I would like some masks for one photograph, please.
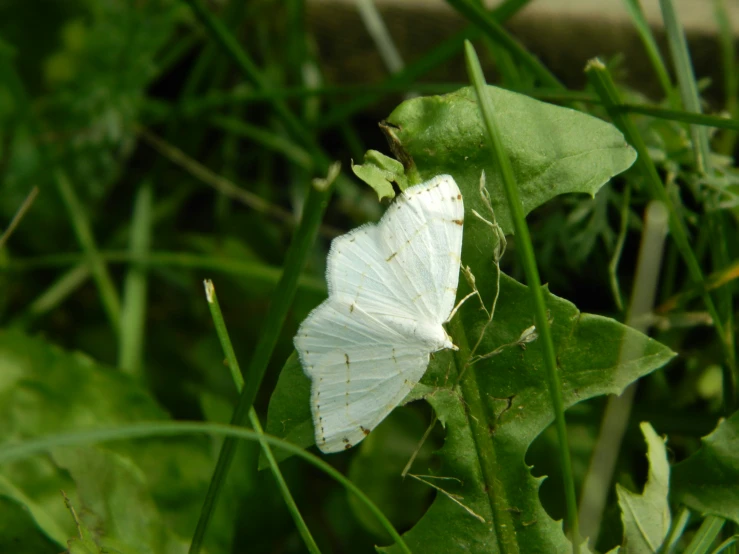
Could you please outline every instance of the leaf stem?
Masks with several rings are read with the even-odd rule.
[[[568,521],[570,528],[573,553],[578,554],[580,540],[578,527],[577,510],[574,481],[568,443],[561,384],[557,370],[556,357],[541,283],[531,240],[510,161],[502,143],[497,125],[491,100],[486,91],[486,83],[475,51],[471,43],[467,40],[465,47],[468,74],[474,87],[492,155],[501,174],[509,209],[511,213],[522,263],[531,295],[535,314],[535,319],[546,370],[560,448],[560,461],[562,468]]]

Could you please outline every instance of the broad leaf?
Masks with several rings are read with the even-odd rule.
[[[615,127],[592,116],[570,109],[556,106],[489,85],[488,91],[496,110],[496,118],[507,153],[511,160],[524,211],[528,213],[557,195],[574,192],[586,193],[592,196],[612,177],[630,168],[637,155]],[[382,125],[395,156],[402,162],[411,183],[420,182],[442,173],[451,173],[464,193],[476,191],[481,171],[485,169],[488,179],[488,188],[498,220],[506,235],[513,230],[505,196],[487,144],[474,92],[469,86],[451,94],[416,98],[404,102],[394,110]],[[466,213],[473,208],[480,213],[485,213],[478,195],[465,194]],[[476,235],[477,224],[469,217],[465,223],[465,236]]]
[[[416,410],[395,410],[361,443],[356,454],[351,459],[348,474],[349,479],[367,494],[397,529],[407,529],[422,516],[433,496],[433,489],[412,476],[403,478],[401,473],[417,446],[418,438],[425,432],[426,422]],[[381,527],[373,514],[353,496],[349,496],[349,505],[360,523],[383,543],[393,542],[386,531]],[[416,455],[416,464],[422,466],[429,463],[434,450],[432,441],[427,441]]]
[[[183,538],[178,538],[165,526],[160,523],[161,517],[148,489],[149,485],[146,477],[138,466],[128,458],[101,447],[86,448],[64,448],[54,450],[52,457],[59,467],[69,472],[77,486],[77,493],[81,508],[79,517],[86,528],[92,530],[92,537],[104,552],[118,552],[122,554],[165,553],[185,553],[189,542]]]
[[[286,362],[281,372],[276,386],[270,400],[267,419],[266,433],[281,437],[299,446],[306,448],[315,444],[313,424],[310,409],[310,380],[304,374],[297,355],[293,353]],[[291,456],[280,449],[276,449],[274,454],[278,461]],[[266,467],[266,461],[262,458],[259,465],[260,469]]]
[[[16,554],[59,554],[59,545],[52,542],[39,531],[32,516],[23,504],[9,497],[0,495],[0,537],[0,552],[6,552]]]
[[[60,450],[53,454],[0,466],[0,493],[26,506],[39,529],[58,545],[58,551],[67,546],[66,540],[79,536],[73,520],[59,491],[64,490],[80,515],[95,521],[89,528],[105,531],[95,539],[120,551],[185,552],[186,548],[179,537],[188,537],[195,525],[215,455],[209,440],[203,437],[174,437],[163,439],[110,443],[104,448],[78,449],[75,456]],[[40,340],[16,332],[1,331],[0,340],[0,443],[67,430],[167,419],[167,415],[145,389],[120,371],[98,365],[85,356],[67,353]],[[230,544],[233,528],[227,523],[215,526],[209,540],[224,545]],[[235,497],[242,490],[240,481],[234,481],[222,509],[235,510]],[[229,522],[234,518],[228,517],[218,521]]]
[[[739,469],[739,411],[721,422],[711,434],[703,438],[700,450],[682,462],[677,464],[673,468],[671,481],[673,498],[693,509],[704,514],[713,514],[733,521],[739,525]]]
[[[642,494],[637,494],[617,484],[616,488],[624,531],[624,537],[621,552],[627,554],[653,553],[658,551],[669,531],[671,518],[668,501],[669,483],[669,467],[664,440],[658,436],[649,423],[643,422],[640,427],[648,445],[649,474]]]

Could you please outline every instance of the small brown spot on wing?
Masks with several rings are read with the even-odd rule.
[[[455,219],[457,220],[453,220],[454,223],[460,226],[464,225],[463,224],[463,220]]]
[[[365,436],[369,435],[370,432],[371,431],[363,426],[360,426],[361,431],[362,431]]]
[[[345,450],[351,449],[353,445],[349,443],[346,443],[344,449],[345,447]]]
[[[397,252],[395,252],[389,256],[386,260],[388,262],[392,260],[397,254]]]
[[[350,360],[348,354],[349,353],[345,353],[345,363],[347,366],[348,368],[350,365]]]

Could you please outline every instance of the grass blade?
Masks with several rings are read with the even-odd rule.
[[[34,186],[21,204],[5,230],[0,237],[0,249],[4,248],[5,244],[12,234],[22,219],[25,214],[31,207],[39,191],[38,187]]]
[[[249,412],[249,419],[252,426],[259,436],[260,445],[289,511],[308,550],[312,554],[320,554],[320,550],[314,540],[291,494],[268,443],[264,440],[262,428],[253,406]],[[204,284],[209,307],[217,334],[238,392],[241,393],[244,385],[244,381],[226,326],[212,281],[206,280]]]
[[[714,515],[710,515],[705,518],[700,527],[689,544],[685,549],[684,554],[707,554],[711,546],[721,531],[727,520]]]
[[[247,380],[232,418],[232,425],[244,425],[263,378],[297,288],[299,277],[309,250],[313,243],[331,193],[331,183],[321,189],[311,185],[300,224],[296,229],[284,263],[284,269],[276,289],[253,356],[246,375]],[[190,548],[190,554],[195,554],[200,551],[205,532],[218,496],[224,484],[235,450],[235,439],[229,438],[224,441]]]
[[[129,268],[124,282],[122,314],[120,333],[120,345],[118,367],[141,380],[142,360],[146,321],[148,279],[146,266],[135,262]],[[149,253],[152,228],[152,213],[153,193],[151,183],[145,180],[138,190],[135,201],[130,232],[130,242],[129,251],[134,259],[145,256]]]
[[[106,266],[100,258],[89,221],[77,196],[64,171],[58,167],[50,160],[54,159],[47,150],[48,147],[40,147],[39,152],[41,157],[50,169],[52,177],[63,200],[78,240],[87,257],[87,261],[101,297],[103,307],[114,333],[118,333],[120,321],[120,303],[117,292]],[[15,68],[7,58],[6,53],[0,51],[0,72],[3,76],[14,99],[20,115],[24,118],[25,122],[37,136],[41,136],[41,127],[33,112],[23,84]]]
[[[470,0],[447,0],[447,2],[482,30],[485,35],[511,53],[521,64],[529,69],[541,82],[545,86],[557,89],[565,88],[559,80],[500,25],[493,16],[484,9],[481,5]]]
[[[688,112],[701,113],[701,104],[690,56],[683,28],[678,19],[672,0],[660,0],[660,4],[679,85],[683,104]],[[727,353],[728,367],[724,367],[724,407],[727,413],[732,413],[736,405],[736,390],[738,378],[735,363],[736,352],[733,325],[733,295],[730,287],[724,287],[718,291],[719,317],[722,317],[722,325],[725,329],[724,335]],[[730,262],[726,237],[732,236],[728,227],[724,215],[718,211],[718,203],[714,195],[709,193],[705,199],[709,212],[706,216],[709,241],[714,269],[720,270],[728,266]],[[691,130],[697,171],[704,174],[714,175],[714,169],[711,164],[711,154],[708,133],[704,127],[692,125]]]
[[[63,200],[75,232],[78,241],[84,253],[92,275],[99,292],[104,310],[111,326],[117,335],[120,329],[121,309],[120,301],[114,283],[105,263],[101,257],[96,244],[90,223],[80,201],[66,175],[61,169],[55,169],[54,177],[59,193]]]
[[[669,74],[650,27],[643,13],[639,0],[624,0],[624,4],[627,10],[645,48],[646,52],[666,97],[670,97],[673,89]]]
[[[255,283],[275,285],[279,280],[281,273],[279,268],[259,262],[233,258],[204,255],[188,252],[173,252],[161,251],[149,252],[146,256],[135,257],[128,251],[100,251],[101,258],[108,263],[137,263],[154,267],[174,267],[192,269],[203,269],[240,277]],[[72,265],[84,262],[84,255],[79,253],[71,253],[10,260],[5,267],[11,271],[28,271],[36,269]],[[325,280],[302,274],[298,281],[299,288],[312,293],[325,294],[326,290]]]
[[[615,111],[625,113],[637,113],[663,119],[683,122],[688,123],[694,126],[702,126],[720,128],[739,131],[739,121],[725,117],[711,116],[700,113],[693,113],[686,111],[665,109],[646,105],[626,104],[621,104],[613,108]]]
[[[392,74],[402,70],[404,66],[401,56],[378,9],[373,0],[356,0],[357,7],[363,22],[368,32],[372,38],[379,54],[389,72]]]
[[[570,529],[573,553],[579,553],[579,535],[574,481],[568,443],[561,384],[556,367],[556,357],[550,329],[538,270],[530,237],[511,164],[500,137],[491,100],[486,93],[486,83],[474,48],[468,40],[465,45],[468,72],[476,93],[478,104],[487,134],[488,144],[501,175],[508,204],[511,213],[522,263],[531,295],[535,314],[536,328],[539,334],[547,375],[559,441],[560,461],[562,469],[568,522]]]
[[[637,387],[636,382],[628,386],[620,396],[609,396],[603,415],[597,440],[591,456],[589,467],[582,486],[579,514],[582,532],[594,546],[597,542],[616,464],[629,421]],[[631,297],[625,324],[644,333],[648,327],[644,317],[652,312],[657,291],[667,230],[668,217],[666,208],[659,201],[650,201],[645,212],[644,225]],[[627,340],[621,344],[618,365],[626,364],[644,354]]]
[[[702,113],[696,82],[683,28],[680,23],[671,0],[660,0],[660,5],[662,12],[670,50],[672,57],[683,105],[688,112]],[[696,165],[699,172],[704,173],[709,169],[710,159],[710,150],[707,135],[705,129],[695,126],[691,126],[691,132]]]
[[[419,78],[457,54],[462,47],[465,40],[476,38],[481,34],[474,26],[469,26],[444,41],[416,61],[408,65],[401,71],[393,75],[382,84],[380,91],[357,95],[354,99],[336,108],[322,117],[318,129],[324,129],[334,126],[376,102],[389,90],[399,87],[410,90],[410,85]],[[532,0],[506,0],[499,5],[491,12],[490,17],[501,24],[505,22]]]
[[[714,0],[715,17],[718,27],[722,61],[722,72],[724,76],[724,92],[726,100],[725,108],[733,120],[739,115],[739,79],[737,73],[737,67],[732,22],[726,9],[726,0]],[[738,133],[725,133],[720,140],[719,151],[730,156],[734,151]]]
[[[586,67],[586,72],[591,83],[617,127],[623,132],[627,141],[636,149],[638,156],[635,164],[642,174],[646,187],[653,199],[659,200],[668,208],[670,230],[676,245],[686,265],[693,284],[701,290],[706,291],[704,276],[697,258],[690,244],[687,230],[663,184],[652,161],[644,141],[631,119],[616,108],[622,104],[618,93],[609,72],[603,63],[596,59],[590,61]],[[708,292],[702,292],[703,301],[711,317],[728,365],[730,375],[736,375],[736,365],[733,349],[729,342],[731,339],[726,335],[724,327],[713,301]],[[736,382],[729,382],[725,389],[725,402],[727,411],[735,404],[736,392]]]

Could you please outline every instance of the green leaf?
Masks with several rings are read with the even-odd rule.
[[[0,473],[0,494],[5,496],[23,506],[28,515],[50,540],[54,540],[57,545],[62,546],[69,535],[69,523],[61,509],[59,490],[64,490],[69,487],[61,482],[61,478],[53,480],[54,485],[61,485],[60,489],[49,485],[49,479],[28,480],[30,485],[28,494],[14,485],[8,478]],[[28,460],[23,469],[24,475],[35,476],[54,475],[56,469],[49,460]],[[67,525],[63,526],[58,523],[56,518],[60,519]],[[55,508],[54,512],[47,510],[48,506]],[[29,494],[33,495],[37,501],[32,500]]]
[[[79,456],[65,456],[62,452],[0,467],[0,493],[26,506],[37,525],[45,535],[63,547],[67,539],[79,535],[59,492],[64,489],[75,506],[87,509],[100,525],[90,525],[94,529],[105,528],[105,537],[95,537],[109,549],[113,543],[118,551],[146,551],[138,541],[147,540],[151,552],[181,552],[179,537],[188,537],[196,521],[214,459],[211,441],[203,436],[110,443],[106,450],[90,449],[78,450]],[[59,432],[143,421],[167,420],[169,416],[139,384],[117,370],[105,367],[82,355],[69,353],[16,331],[1,331],[0,339],[0,443]],[[233,516],[214,519],[210,544],[229,545],[233,534]],[[222,508],[232,512],[244,487],[235,480]],[[146,533],[136,530],[142,517],[151,526]]]
[[[395,194],[392,184],[396,183],[402,191],[408,186],[408,181],[404,173],[404,169],[402,164],[396,160],[374,150],[370,150],[365,153],[364,164],[356,164],[352,163],[351,167],[354,174],[372,187],[378,195],[378,199],[389,198],[393,198]]]
[[[416,448],[419,437],[423,435],[426,424],[415,409],[395,410],[360,444],[357,454],[351,458],[348,474],[349,479],[365,492],[398,529],[407,529],[422,516],[433,494],[433,490],[421,482],[409,476],[404,479],[401,475],[404,467]],[[370,531],[384,543],[393,541],[368,509],[352,495],[348,500],[352,510],[363,527]],[[417,454],[416,462],[429,463],[433,450],[431,442],[426,442]]]
[[[148,489],[147,478],[136,464],[128,458],[105,449],[106,448],[65,448],[55,450],[51,455],[61,469],[67,470],[76,483],[80,506],[84,507],[79,516],[85,527],[93,531],[93,537],[104,551],[117,551],[125,554],[186,553],[188,542],[182,538],[178,538],[165,526],[160,523],[161,517]]]
[[[468,368],[462,386],[452,389],[460,360],[449,351],[435,353],[426,374],[408,399],[424,398],[433,406],[446,431],[445,445],[437,454],[442,464],[434,482],[448,494],[437,493],[436,500],[421,520],[405,537],[412,551],[457,551],[463,547],[472,552],[498,551],[506,540],[516,541],[521,552],[557,552],[569,550],[569,544],[559,524],[551,519],[540,504],[538,490],[541,480],[532,476],[523,460],[529,445],[554,420],[536,340],[524,348],[517,343],[522,333],[533,324],[529,294],[526,287],[503,274],[495,318],[481,342],[480,353],[492,352],[503,346],[499,354]],[[562,379],[564,398],[567,406],[598,395],[618,394],[630,383],[663,365],[674,355],[667,347],[609,318],[580,313],[574,305],[545,291]],[[284,368],[269,406],[268,433],[284,437],[300,428],[301,445],[305,445],[307,428],[312,426],[308,400],[309,381],[292,358]],[[487,319],[471,299],[461,308],[462,322],[452,328],[452,336],[460,347],[475,341]],[[465,405],[470,401],[468,381],[474,381],[488,418],[482,422],[473,422]],[[491,438],[493,459],[482,459],[473,426],[480,423]],[[491,274],[476,279],[479,289],[488,306],[495,294],[495,280]],[[492,464],[496,475],[492,480],[485,478],[482,463]],[[622,359],[622,349],[633,354],[629,359]],[[412,473],[424,473],[414,467]]]
[[[96,542],[94,538],[94,534],[84,522],[80,520],[76,511],[69,500],[65,496],[65,502],[70,513],[75,522],[78,534],[78,537],[68,540],[68,546],[69,554],[105,554],[105,552]]]
[[[516,544],[520,552],[563,552],[571,548],[558,523],[554,522],[543,509],[538,498],[540,480],[533,477],[523,460],[529,445],[554,419],[543,372],[543,361],[536,341],[522,349],[520,337],[532,324],[529,291],[522,285],[504,276],[501,280],[500,298],[493,323],[483,337],[479,353],[493,352],[503,347],[499,354],[469,367],[460,388],[426,396],[446,426],[447,440],[439,454],[442,461],[441,476],[458,478],[463,485],[448,491],[460,496],[467,507],[484,518],[488,525],[483,525],[446,498],[439,496],[419,524],[405,536],[411,549],[422,551],[434,543],[441,552],[452,548],[452,542],[460,541],[473,551],[495,551],[507,544]],[[661,366],[674,355],[669,349],[647,337],[608,318],[580,313],[572,304],[545,291],[545,295],[562,383],[564,402],[567,407],[593,396],[619,393],[631,382]],[[485,315],[471,302],[463,306],[461,322],[453,328],[453,336],[460,347],[475,342],[486,320]],[[435,358],[421,383],[435,389],[446,382],[452,357],[448,352]],[[495,280],[487,275],[476,281],[483,298],[489,306],[495,293]],[[467,405],[479,401],[487,421],[476,421],[470,417]],[[447,524],[456,531],[445,538],[437,530]],[[624,360],[625,352],[633,353]]]
[[[282,369],[276,386],[270,400],[265,431],[269,434],[281,437],[303,448],[307,448],[315,444],[314,432],[310,406],[310,380],[304,373],[297,355],[294,351],[286,362]],[[277,462],[292,456],[277,447],[273,453]],[[268,467],[265,457],[260,456],[259,469]]]
[[[556,196],[564,193],[581,192],[593,196],[611,177],[629,168],[637,155],[614,126],[584,113],[538,101],[526,96],[488,85],[488,92],[496,109],[496,118],[515,176],[525,214]],[[477,192],[481,171],[486,170],[487,185],[498,222],[507,235],[513,229],[500,177],[491,159],[473,89],[467,86],[452,94],[414,98],[404,102],[391,113],[382,127],[395,155],[404,165],[410,183],[421,182],[441,173],[449,173],[455,178],[464,196],[466,215],[473,209],[484,215],[485,209]],[[468,216],[465,220],[465,243],[476,242],[476,237],[485,232],[484,224]]]
[[[0,495],[0,537],[0,552],[6,552],[16,554],[58,554],[60,550],[59,545],[52,542],[37,527],[32,516],[22,503],[6,496]]]
[[[739,489],[736,485],[739,481],[739,411],[726,419],[722,421],[712,433],[702,439],[702,446],[696,453],[673,467],[671,483],[673,498],[683,503],[690,508],[705,514],[714,514],[739,524]]]
[[[648,445],[649,474],[642,494],[635,494],[617,483],[616,488],[624,531],[623,554],[653,553],[658,551],[669,531],[671,518],[668,500],[670,472],[664,440],[658,436],[649,423],[641,422],[640,427]]]

